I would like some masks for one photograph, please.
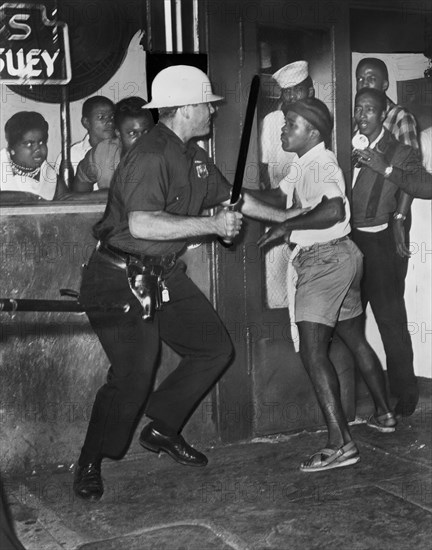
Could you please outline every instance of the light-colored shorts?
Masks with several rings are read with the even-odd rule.
[[[298,276],[295,300],[295,322],[305,321],[319,323],[330,326],[335,326],[338,320],[347,320],[361,315],[363,310],[361,302],[360,286],[363,270],[363,255],[353,241],[346,237],[339,240],[321,244],[317,244],[301,249],[293,261],[293,266],[296,270]]]

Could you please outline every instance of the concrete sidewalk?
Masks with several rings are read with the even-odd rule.
[[[301,473],[299,463],[326,444],[326,431],[275,436],[246,443],[207,449],[209,464],[205,469],[179,466],[166,455],[160,456],[142,450],[120,462],[105,461],[103,468],[105,493],[100,502],[91,504],[77,499],[72,492],[72,473],[67,471],[49,472],[22,479],[9,479],[6,486],[19,538],[28,550],[118,550],[244,550],[381,549],[430,549],[432,536],[432,409],[430,388],[422,394],[417,411],[412,417],[401,421],[394,434],[382,434],[368,428],[363,421],[352,426],[353,436],[360,449],[361,459],[355,466],[319,473]]]

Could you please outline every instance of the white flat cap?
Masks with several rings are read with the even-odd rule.
[[[301,60],[289,64],[283,67],[276,72],[272,75],[273,79],[277,82],[280,88],[289,88],[298,85],[308,77],[308,64],[305,60]]]

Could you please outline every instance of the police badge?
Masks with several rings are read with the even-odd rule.
[[[195,166],[198,178],[199,178],[203,179],[208,177],[209,174],[208,173],[207,165],[204,163],[200,161],[195,161]]]

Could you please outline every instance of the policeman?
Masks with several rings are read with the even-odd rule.
[[[105,215],[93,230],[99,243],[82,275],[81,301],[129,302],[131,307],[127,314],[89,314],[90,323],[97,334],[111,364],[106,382],[97,393],[87,433],[75,473],[74,490],[79,497],[97,501],[102,495],[101,462],[104,457],[119,458],[125,453],[140,413],[144,411],[152,420],[142,431],[139,441],[144,448],[156,452],[164,451],[180,464],[205,467],[207,457],[189,445],[180,433],[185,423],[202,399],[226,369],[233,356],[233,346],[225,328],[210,303],[186,274],[186,265],[178,257],[189,239],[211,234],[230,240],[240,232],[243,213],[222,208],[212,216],[201,216],[201,210],[228,202],[232,188],[194,138],[204,137],[210,132],[213,104],[223,98],[214,94],[206,74],[192,66],[173,66],[161,71],[152,82],[152,100],[144,108],[159,108],[159,123],[147,134],[142,136],[122,159],[112,182]],[[280,210],[264,204],[245,192],[240,207],[242,212],[257,219],[277,222],[299,214],[303,210]],[[157,388],[152,389],[162,340],[181,356],[180,363]],[[212,332],[203,337],[202,326],[212,325]]]

